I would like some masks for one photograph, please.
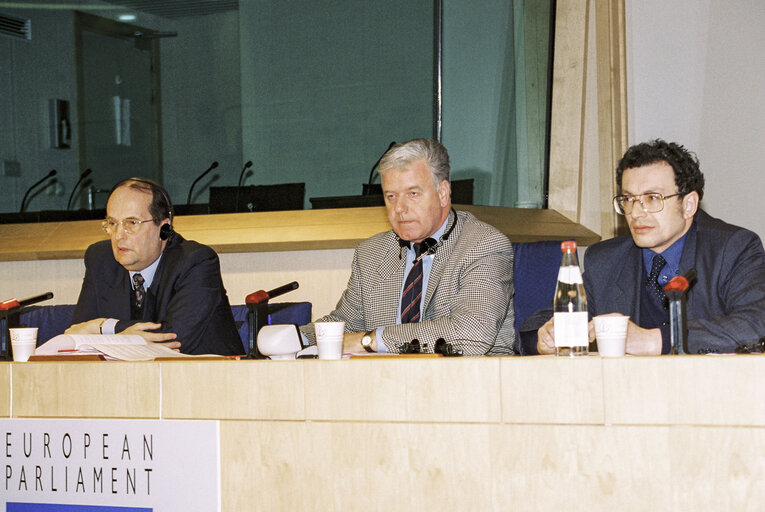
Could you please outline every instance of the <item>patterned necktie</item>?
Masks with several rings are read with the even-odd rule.
[[[143,305],[145,297],[144,279],[140,273],[136,273],[133,277],[135,300],[136,309],[140,310]]]
[[[422,281],[423,277],[422,260],[416,259],[405,281],[401,304],[401,324],[416,322],[420,321],[420,302],[422,294]],[[414,246],[416,257],[419,257],[423,251],[423,246],[419,243],[415,243]]]
[[[660,255],[655,255],[653,259],[651,269],[646,281],[646,285],[650,294],[654,296],[662,305],[664,309],[668,309],[668,300],[662,286],[658,280],[661,270],[666,264],[666,260]]]

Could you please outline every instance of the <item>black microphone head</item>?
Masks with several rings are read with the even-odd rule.
[[[245,163],[244,168],[246,169],[252,166],[253,164],[254,163],[250,160],[249,160]]]
[[[56,169],[52,169],[48,174],[46,178],[48,177],[52,177],[56,175],[57,174],[57,170]]]
[[[88,168],[82,173],[81,178],[81,179],[86,177],[90,175],[92,173],[92,169],[91,168]]]
[[[210,169],[212,169],[217,168],[219,164],[218,161],[213,161],[210,167]]]

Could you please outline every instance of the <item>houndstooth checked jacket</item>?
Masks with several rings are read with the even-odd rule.
[[[436,339],[443,338],[466,355],[511,355],[515,338],[513,296],[513,251],[509,240],[493,227],[478,220],[470,213],[458,212],[457,224],[452,234],[435,253],[425,298],[422,322],[396,325],[399,297],[404,276],[405,259],[393,230],[378,234],[362,242],[355,251],[348,285],[334,311],[317,321],[345,321],[345,332],[360,332],[383,327],[382,340],[390,353],[398,352],[401,344],[416,338],[432,352]],[[315,342],[313,323],[300,328],[311,343]]]

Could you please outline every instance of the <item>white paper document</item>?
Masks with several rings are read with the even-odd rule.
[[[126,335],[62,334],[52,338],[36,349],[35,355],[81,354],[88,353],[101,353],[112,359],[128,361],[149,361],[159,357],[176,357],[181,358],[194,356],[179,353],[161,344],[148,342],[139,335]]]

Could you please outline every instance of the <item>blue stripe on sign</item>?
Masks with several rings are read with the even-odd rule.
[[[91,505],[68,505],[54,504],[32,503],[24,503],[8,502],[6,505],[6,512],[152,512],[153,508],[135,507],[95,506]]]

